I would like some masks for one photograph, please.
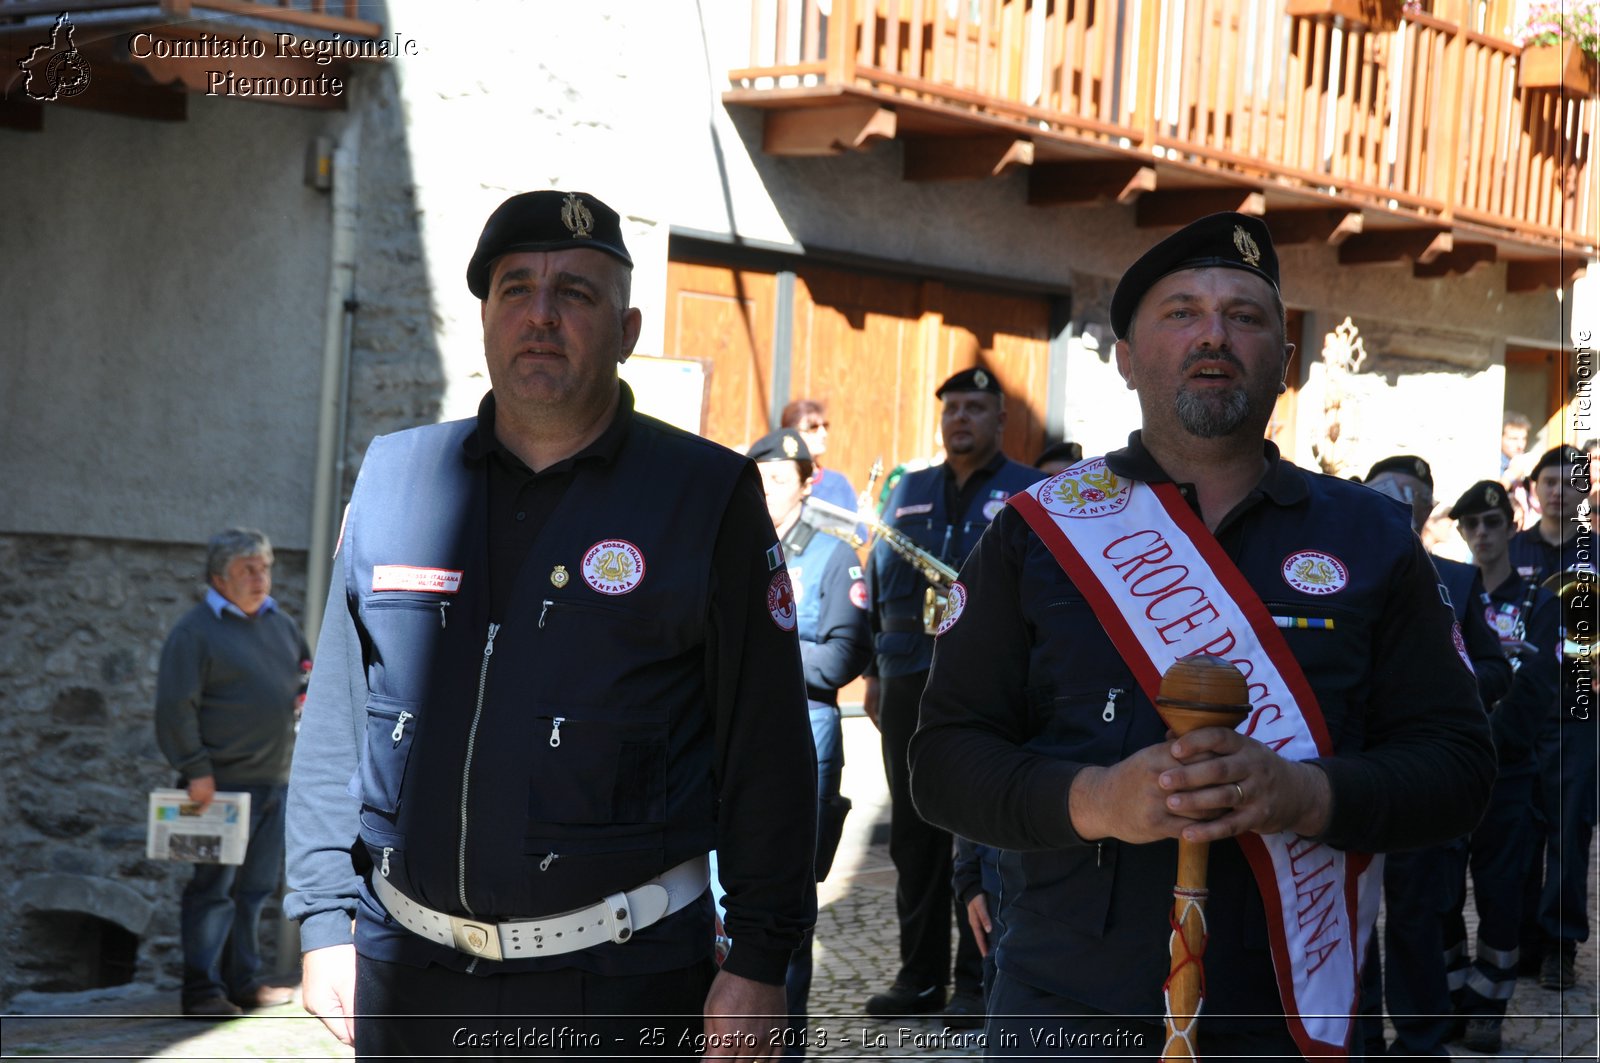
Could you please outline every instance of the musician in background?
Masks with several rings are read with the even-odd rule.
[[[851,803],[840,792],[844,755],[837,690],[860,675],[871,655],[866,588],[858,558],[840,537],[819,533],[817,524],[803,518],[804,506],[813,484],[813,465],[807,444],[797,430],[783,427],[759,439],[748,451],[760,474],[767,506],[775,527],[793,587],[798,633],[817,764],[818,827],[816,841],[816,881],[822,882],[831,866]],[[813,934],[810,930],[791,958],[786,977],[789,1026],[796,1033],[784,1050],[789,1057],[803,1056],[812,970]]]
[[[929,821],[1001,850],[1004,919],[986,1039],[992,1055],[1158,1056],[1179,839],[1211,844],[1204,1008],[1197,1052],[1206,1059],[1340,1053],[1351,1038],[1360,949],[1370,931],[1377,865],[1363,854],[1439,843],[1471,829],[1494,775],[1493,749],[1471,669],[1433,569],[1404,512],[1366,487],[1295,468],[1263,437],[1290,358],[1276,255],[1262,219],[1230,212],[1196,221],[1154,246],[1123,275],[1110,304],[1117,367],[1138,398],[1143,423],[1126,448],[1080,464],[1010,500],[964,564],[941,632],[910,753],[914,799]],[[1151,702],[1161,673],[1194,652],[1238,659],[1250,674],[1251,714],[1238,731],[1209,726],[1172,741]]]
[[[1362,1040],[1368,1056],[1386,1055],[1383,1024],[1384,1002],[1395,1031],[1394,1053],[1415,1057],[1448,1057],[1446,1043],[1456,1030],[1447,963],[1459,957],[1460,977],[1465,977],[1464,941],[1447,960],[1441,911],[1463,895],[1465,837],[1440,845],[1389,853],[1385,856],[1383,888],[1385,915],[1381,954],[1375,933],[1363,973]],[[1483,705],[1493,705],[1510,689],[1513,671],[1487,618],[1492,605],[1477,566],[1429,553],[1464,637]],[[1374,464],[1362,483],[1409,506],[1413,530],[1420,534],[1434,508],[1433,481],[1430,464],[1416,455],[1393,455]]]
[[[952,835],[921,820],[911,801],[906,757],[933,651],[933,638],[925,623],[924,610],[929,584],[918,567],[879,540],[870,554],[867,569],[875,659],[868,672],[863,708],[881,731],[885,772],[892,804],[890,854],[897,871],[896,908],[899,922],[901,966],[891,987],[867,999],[866,1013],[886,1017],[946,1012],[951,1025],[982,1023],[982,960],[963,911],[958,913],[951,893]],[[985,368],[970,368],[952,375],[934,393],[942,404],[940,425],[946,456],[944,462],[903,475],[883,508],[882,520],[954,570],[1009,497],[1040,478],[1037,471],[1007,458],[999,445],[1006,418],[1005,397],[998,379]],[[958,928],[954,994],[947,1009],[945,995],[951,972],[950,926],[953,915]]]
[[[1590,933],[1587,911],[1589,855],[1597,813],[1594,640],[1595,541],[1593,527],[1596,516],[1586,503],[1593,482],[1587,453],[1565,444],[1542,453],[1532,473],[1533,490],[1541,505],[1540,522],[1511,538],[1509,561],[1520,575],[1542,584],[1560,573],[1590,572],[1576,598],[1588,607],[1573,609],[1575,622],[1587,624],[1590,630],[1565,632],[1567,638],[1577,640],[1563,656],[1560,721],[1541,742],[1541,786],[1537,797],[1546,820],[1544,880],[1539,906],[1539,926],[1546,938],[1539,978],[1543,988],[1564,990],[1576,985],[1576,948]]]
[[[1481,572],[1490,600],[1485,613],[1515,671],[1510,691],[1489,710],[1499,768],[1486,813],[1469,838],[1465,865],[1452,869],[1452,904],[1444,919],[1444,944],[1455,1011],[1466,1018],[1462,1046],[1478,1052],[1495,1053],[1501,1050],[1503,1017],[1516,985],[1524,883],[1531,853],[1538,736],[1555,716],[1557,707],[1559,606],[1551,594],[1513,570],[1508,555],[1514,511],[1504,486],[1488,479],[1470,486],[1450,511]],[[1469,950],[1463,917],[1465,873],[1470,869],[1479,920],[1476,941]]]

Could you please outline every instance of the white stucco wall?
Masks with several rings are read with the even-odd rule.
[[[194,543],[227,523],[259,526],[283,547],[305,547],[328,262],[328,200],[301,183],[307,141],[334,120],[321,112],[191,96],[187,122],[153,122],[56,107],[47,109],[43,133],[0,131],[0,202],[5,203],[0,237],[0,499],[0,531],[53,533]]]

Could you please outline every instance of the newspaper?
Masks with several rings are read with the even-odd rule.
[[[186,791],[177,789],[158,789],[149,793],[147,858],[203,863],[242,864],[249,838],[250,793],[217,791],[212,802],[202,811],[196,802],[191,801]]]

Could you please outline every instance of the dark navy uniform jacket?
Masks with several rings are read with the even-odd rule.
[[[1486,615],[1490,602],[1479,571],[1475,565],[1435,555],[1430,555],[1438,574],[1441,587],[1445,589],[1461,630],[1471,662],[1477,677],[1480,699],[1486,707],[1494,705],[1511,688],[1512,670],[1500,647],[1500,642],[1490,625]]]
[[[841,539],[817,532],[814,528],[800,521],[783,538],[786,563],[793,583],[798,615],[798,630],[808,701],[837,707],[839,689],[860,675],[871,654],[864,580],[856,555]]]
[[[1041,479],[1040,471],[1007,459],[999,453],[983,468],[972,474],[978,482],[964,513],[947,513],[946,483],[953,475],[945,463],[904,474],[887,500],[881,517],[884,523],[900,531],[952,568],[958,568],[1008,498]],[[933,638],[924,633],[922,614],[927,583],[918,571],[880,540],[869,554],[868,581],[876,657],[874,674],[885,676],[907,675],[928,669],[933,655]]]
[[[1541,735],[1547,735],[1557,725],[1560,667],[1558,658],[1559,604],[1554,595],[1513,572],[1505,581],[1490,591],[1483,615],[1502,641],[1524,641],[1532,645],[1532,651],[1519,655],[1514,666],[1514,676],[1509,692],[1491,707],[1491,720],[1501,779],[1535,774],[1538,764],[1534,749]]]
[[[962,836],[1000,848],[1005,933],[997,948],[1000,971],[1047,992],[1112,1014],[1161,1016],[1177,845],[1172,841],[1140,845],[1085,840],[1072,828],[1067,797],[1075,774],[1085,765],[1110,765],[1164,739],[1166,729],[1083,596],[1020,515],[1008,506],[982,538],[960,574],[969,596],[960,618],[940,636],[910,755],[913,796],[923,817]],[[1440,843],[1469,831],[1483,811],[1494,773],[1494,750],[1472,672],[1455,644],[1454,619],[1404,506],[1356,484],[1302,471],[1265,446],[1270,471],[1218,528],[1216,538],[1273,615],[1334,621],[1332,626],[1283,631],[1318,700],[1335,754],[1315,761],[1330,779],[1334,809],[1323,842],[1338,848],[1374,852]],[[1279,1014],[1262,901],[1238,845],[1230,839],[1210,846],[1207,1014]],[[1339,558],[1347,576],[1333,593],[1305,594],[1285,581],[1286,561],[1308,548]],[[1106,456],[1119,478],[1170,482],[1134,433],[1129,447]],[[1179,485],[1191,506],[1197,506],[1192,486]]]
[[[734,972],[780,985],[789,955],[814,917],[810,854],[776,839],[814,830],[815,770],[787,581],[753,464],[739,455],[634,412],[624,387],[625,436],[611,459],[578,464],[570,487],[527,553],[500,624],[490,625],[487,567],[488,472],[470,447],[473,419],[415,429],[373,441],[348,509],[291,783],[288,907],[308,949],[350,940],[349,919],[358,915],[357,947],[363,956],[467,969],[473,958],[416,936],[388,920],[365,875],[384,874],[401,892],[434,909],[495,921],[561,913],[634,886],[714,846],[721,850]],[[619,944],[608,943],[554,957],[473,965],[474,972],[576,967],[608,974],[676,970],[712,953],[710,895]]]

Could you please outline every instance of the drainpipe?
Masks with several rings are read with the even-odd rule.
[[[355,262],[358,218],[357,185],[361,116],[355,109],[345,127],[332,158],[332,224],[321,381],[318,406],[314,480],[307,557],[307,576],[303,628],[309,645],[316,647],[331,570],[332,556],[343,511],[341,500],[345,459],[349,385],[354,316],[358,305],[355,299]],[[287,975],[300,969],[299,924],[280,915],[284,889],[280,883],[276,975]]]
[[[322,377],[318,404],[317,435],[307,569],[305,630],[308,642],[315,647],[322,620],[321,612],[330,576],[332,558],[343,510],[342,497],[352,339],[355,310],[355,279],[358,214],[357,185],[361,115],[353,112],[333,156],[332,223],[329,279],[326,302]]]

